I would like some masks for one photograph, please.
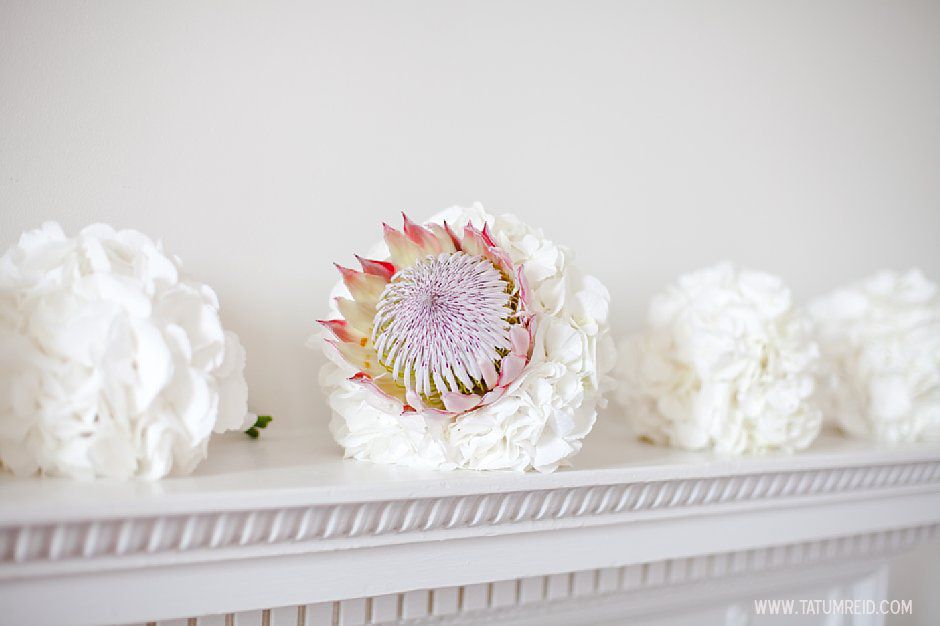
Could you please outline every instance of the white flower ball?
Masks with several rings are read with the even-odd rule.
[[[807,447],[819,433],[822,414],[813,401],[814,369],[819,357],[808,320],[794,309],[789,289],[776,277],[762,272],[739,270],[726,263],[680,276],[677,282],[651,301],[646,331],[622,341],[619,364],[623,381],[617,392],[638,437],[691,450],[712,449],[728,454],[755,453],[773,449],[790,451]]]
[[[341,355],[330,342],[325,347],[330,360],[319,377],[332,410],[331,432],[349,457],[376,462],[439,469],[518,470],[553,471],[580,450],[583,437],[592,429],[604,392],[612,386],[608,373],[614,365],[614,347],[608,331],[609,292],[598,280],[577,270],[569,250],[546,239],[542,233],[511,215],[493,216],[477,205],[470,208],[453,207],[431,218],[426,228],[407,221],[403,235],[387,227],[386,236],[398,249],[379,244],[361,261],[366,272],[388,271],[375,291],[359,287],[368,276],[342,269],[348,285],[353,285],[358,308],[343,304],[350,313],[344,321],[334,299],[351,295],[342,282],[334,289],[332,317],[326,324],[337,332],[326,336],[329,341],[347,340]],[[390,380],[390,373],[374,367],[377,354],[369,338],[376,310],[374,301],[388,280],[409,280],[408,267],[417,262],[423,270],[441,272],[435,279],[444,281],[447,253],[435,258],[428,250],[440,251],[444,245],[458,262],[461,254],[474,254],[474,268],[489,267],[489,258],[522,288],[515,292],[525,327],[513,317],[512,346],[488,381],[476,380],[478,394],[451,394],[444,406],[430,404],[436,397],[421,396]],[[474,321],[467,333],[482,329],[482,311],[448,302],[437,313]],[[474,252],[452,252],[463,236],[463,248]],[[468,335],[456,335],[456,349]],[[323,345],[322,337],[315,337],[314,345]]]
[[[828,412],[846,432],[858,437],[889,442],[924,440],[940,440],[940,299],[937,288],[916,269],[901,274],[884,270],[859,283],[838,290],[811,303],[809,310],[815,321],[824,362],[821,387],[824,391]]]
[[[236,334],[222,330],[216,294],[207,286],[181,274],[180,262],[139,232],[92,224],[73,238],[66,237],[58,224],[48,222],[40,229],[24,233],[18,243],[0,258],[0,464],[19,475],[42,474],[88,479],[98,477],[123,478],[138,476],[155,479],[172,471],[188,473],[205,457],[210,433],[243,428],[251,418],[246,410],[247,390],[243,372],[246,356]]]

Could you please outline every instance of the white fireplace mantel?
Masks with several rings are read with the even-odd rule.
[[[265,432],[257,442],[234,434],[212,443],[209,460],[192,476],[155,482],[79,483],[49,479],[0,478],[0,606],[9,624],[256,624],[475,623],[481,620],[518,624],[617,623],[629,615],[680,621],[687,610],[697,623],[762,624],[752,599],[780,596],[884,598],[889,557],[935,535],[940,519],[940,446],[924,444],[885,447],[825,434],[803,454],[736,458],[677,451],[631,442],[616,425],[606,424],[592,432],[573,467],[547,474],[418,471],[343,460],[323,430]]]

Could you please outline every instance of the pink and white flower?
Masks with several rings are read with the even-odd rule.
[[[570,264],[571,253],[511,216],[490,216],[478,205],[469,209],[451,208],[422,226],[405,217],[401,231],[384,225],[384,242],[367,258],[358,257],[359,270],[338,266],[343,281],[334,292],[332,318],[320,322],[329,332],[324,339],[331,361],[320,375],[334,413],[332,432],[349,456],[380,462],[444,468],[509,469],[551,471],[580,448],[580,441],[592,427],[612,360],[606,322],[609,296],[597,279],[579,274]]]

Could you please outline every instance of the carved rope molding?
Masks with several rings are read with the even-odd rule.
[[[231,511],[220,511],[7,526],[0,528],[0,566],[71,561],[260,546],[374,537],[378,538],[439,531],[503,528],[526,523],[575,523],[590,519],[614,522],[631,513],[701,507],[702,512],[717,505],[765,502],[810,496],[838,496],[879,489],[926,486],[940,482],[940,461],[917,462],[641,482],[483,494]]]
[[[462,586],[419,590],[381,596],[358,598],[300,606],[280,607],[236,614],[193,617],[197,626],[211,626],[236,623],[282,625],[326,626],[401,623],[411,626],[473,624],[526,614],[551,614],[563,606],[571,607],[586,602],[592,604],[610,598],[667,587],[712,582],[790,570],[805,572],[807,568],[823,564],[887,558],[935,538],[940,526],[933,524],[827,539],[609,568],[588,570]],[[155,622],[156,626],[164,626],[165,622]]]

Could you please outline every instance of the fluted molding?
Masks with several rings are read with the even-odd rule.
[[[940,525],[932,524],[917,527],[898,529],[740,551],[658,561],[613,568],[596,569],[462,586],[419,590],[374,597],[353,598],[309,605],[278,607],[242,613],[200,616],[187,620],[195,626],[210,626],[226,624],[252,625],[355,626],[374,624],[400,624],[409,626],[466,625],[507,620],[524,616],[552,615],[564,610],[582,612],[585,607],[655,590],[727,581],[790,571],[803,572],[810,568],[862,560],[870,564],[936,538]]]

